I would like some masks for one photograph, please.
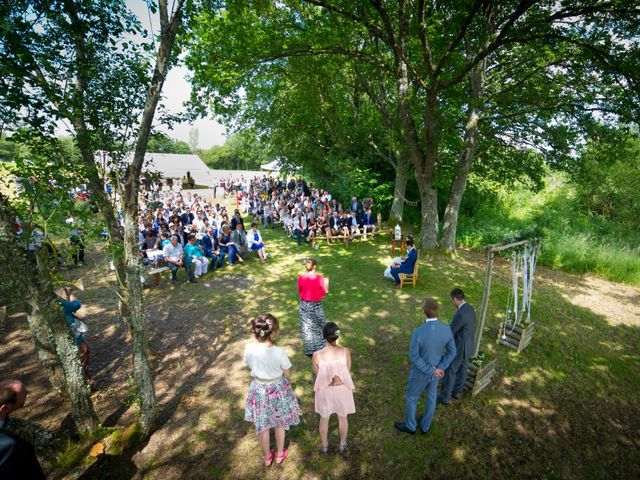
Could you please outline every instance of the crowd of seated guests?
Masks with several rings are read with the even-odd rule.
[[[243,217],[237,208],[230,219],[225,207],[208,201],[196,194],[187,193],[184,197],[181,192],[160,192],[156,190],[143,193],[140,204],[139,219],[139,238],[140,254],[144,261],[158,266],[162,264],[171,270],[173,283],[177,282],[177,274],[180,268],[185,268],[189,282],[197,282],[197,278],[224,265],[225,261],[230,266],[245,262],[244,257],[251,252],[255,252],[261,261],[266,261],[267,257],[263,240],[256,224],[252,225],[250,231],[246,232]]]
[[[303,178],[286,180],[282,178],[276,179],[266,176],[250,181],[248,190],[241,192],[242,198],[240,205],[266,228],[280,222],[288,235],[296,239],[298,246],[304,240],[314,243],[316,237],[324,235],[331,244],[341,238],[345,244],[362,234],[365,238],[369,234],[374,235],[376,228],[376,218],[372,212],[373,200],[365,197],[361,202],[354,196],[346,206],[339,202],[327,191],[309,186]]]
[[[224,181],[225,188],[236,193],[236,208],[231,216],[224,205],[208,201],[196,193],[153,189],[144,190],[140,200],[139,223],[139,239],[140,253],[145,262],[158,266],[162,264],[171,269],[174,283],[180,268],[185,268],[189,281],[197,283],[197,278],[226,264],[232,266],[244,263],[249,252],[255,252],[263,263],[268,258],[259,226],[268,228],[280,223],[289,236],[296,239],[298,246],[304,241],[315,243],[316,237],[326,237],[329,242],[342,241],[346,244],[359,235],[376,234],[376,218],[372,212],[373,201],[370,197],[360,201],[354,196],[346,206],[334,199],[328,191],[310,186],[303,178],[289,179],[264,176],[250,180]],[[252,215],[255,223],[246,228],[242,212]]]

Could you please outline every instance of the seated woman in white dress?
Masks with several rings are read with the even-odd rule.
[[[259,257],[262,261],[266,261],[267,257],[265,250],[265,246],[263,240],[259,231],[257,228],[257,224],[253,223],[250,230],[247,234],[247,239],[249,247],[252,251],[256,251]]]

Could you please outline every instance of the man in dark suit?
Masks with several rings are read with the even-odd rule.
[[[221,253],[218,248],[218,244],[213,227],[209,227],[206,234],[202,237],[201,242],[204,251],[204,255],[210,259],[209,270],[212,271],[217,267],[221,267],[223,263],[224,257],[224,253]]]
[[[350,208],[355,214],[359,222],[362,211],[362,207],[361,204],[358,200],[355,196],[351,198]]]
[[[464,293],[460,288],[455,288],[450,292],[450,297],[452,302],[456,308],[456,312],[453,317],[450,325],[456,346],[457,354],[450,367],[446,370],[441,392],[438,398],[438,402],[444,404],[449,404],[451,397],[459,400],[459,395],[466,381],[468,364],[473,352],[474,340],[475,309],[466,302]]]
[[[0,384],[0,478],[4,480],[20,480],[24,479],[37,480],[46,478],[35,454],[33,445],[20,437],[12,431],[9,414],[23,406],[26,400],[28,392],[24,384],[17,380],[9,380]]]
[[[180,218],[183,226],[186,226],[191,224],[194,218],[194,215],[188,210],[184,210],[181,215]]]
[[[414,243],[412,240],[408,240],[404,243],[407,249],[407,254],[404,260],[400,264],[396,264],[392,265],[390,272],[395,281],[395,287],[398,288],[400,287],[400,280],[399,275],[400,273],[411,274],[413,273],[415,264],[417,260],[417,252],[414,247]]]
[[[428,433],[436,408],[437,386],[440,379],[456,355],[456,349],[451,330],[448,326],[437,319],[438,305],[434,299],[428,297],[423,303],[423,311],[426,318],[424,323],[413,331],[411,341],[409,357],[411,361],[411,365],[405,397],[406,405],[405,422],[395,422],[394,427],[402,432],[415,434],[418,424],[423,433]],[[424,414],[416,421],[417,403],[423,391],[427,391]]]

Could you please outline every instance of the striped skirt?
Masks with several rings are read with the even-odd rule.
[[[299,309],[300,317],[301,336],[303,343],[305,355],[311,355],[325,346],[325,341],[322,334],[322,331],[325,324],[325,316],[321,302],[309,302],[301,300]]]

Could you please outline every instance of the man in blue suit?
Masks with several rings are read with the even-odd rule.
[[[438,381],[444,376],[444,372],[456,356],[456,347],[450,327],[437,319],[438,305],[434,299],[428,297],[423,303],[423,310],[426,317],[425,323],[414,330],[411,339],[410,352],[411,368],[405,395],[406,405],[405,422],[394,422],[395,428],[402,432],[415,434],[418,423],[423,434],[427,433],[430,427],[435,412]],[[426,399],[424,413],[416,423],[417,403],[423,391],[426,391]]]
[[[211,271],[218,267],[222,266],[225,254],[218,249],[218,244],[213,227],[209,227],[207,234],[201,239],[201,243],[204,251],[204,256],[211,258],[209,266],[209,270]]]
[[[446,370],[441,392],[438,398],[438,402],[447,405],[452,397],[458,399],[461,391],[464,386],[467,375],[467,370],[470,358],[473,353],[474,340],[475,309],[466,302],[464,292],[458,288],[454,288],[450,294],[451,301],[456,308],[456,312],[454,315],[450,324],[456,347],[457,353],[455,358],[447,370]]]
[[[400,287],[400,280],[399,275],[400,273],[411,274],[413,273],[415,264],[417,260],[417,252],[414,247],[414,243],[412,239],[408,239],[405,243],[407,250],[407,254],[404,260],[400,264],[396,264],[392,265],[390,272],[395,281],[395,287],[398,288]]]

